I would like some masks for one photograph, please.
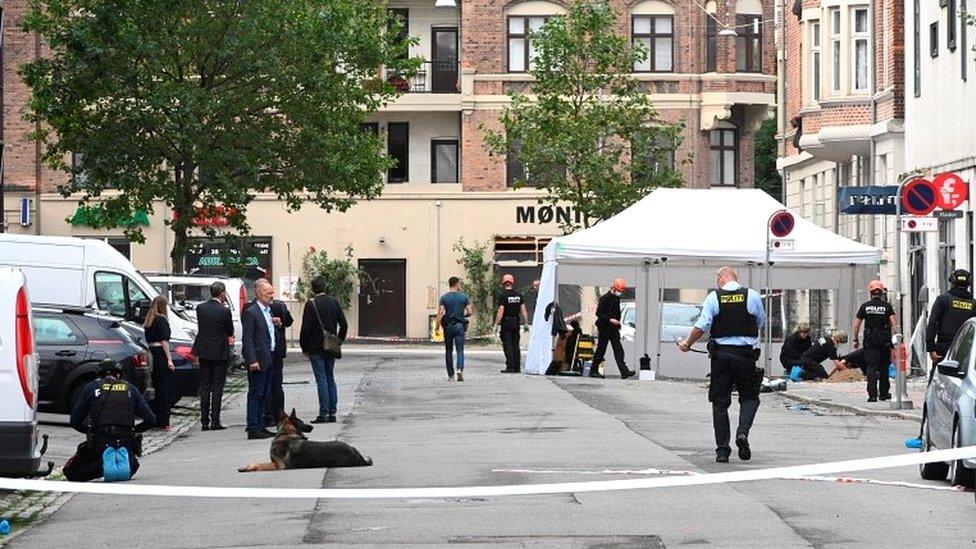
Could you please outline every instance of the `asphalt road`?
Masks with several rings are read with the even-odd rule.
[[[915,424],[905,420],[863,417],[813,408],[801,410],[782,398],[765,396],[752,437],[753,461],[715,464],[709,410],[701,384],[513,376],[500,374],[501,357],[481,354],[471,356],[464,383],[448,382],[439,357],[417,354],[371,354],[344,358],[337,367],[340,424],[315,426],[313,440],[343,439],[374,459],[374,467],[239,474],[237,466],[267,459],[269,442],[244,440],[243,397],[235,399],[224,414],[230,429],[220,432],[191,431],[167,448],[146,457],[134,483],[308,488],[457,486],[574,481],[647,477],[599,472],[656,469],[698,472],[733,471],[904,453],[903,440],[913,435]],[[947,492],[945,483],[921,481],[914,467],[851,474],[879,481],[903,481],[912,486],[805,480],[776,480],[724,485],[559,495],[383,501],[323,500],[233,500],[77,495],[47,520],[13,541],[12,547],[90,547],[122,544],[137,547],[219,547],[321,545],[475,545],[513,547],[669,547],[688,545],[771,547],[956,547],[976,543],[976,511],[972,493]],[[316,398],[310,370],[301,359],[294,359],[286,369],[286,398],[306,419],[315,415]],[[62,443],[52,439],[52,448],[63,454]]]

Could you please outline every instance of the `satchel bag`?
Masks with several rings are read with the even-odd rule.
[[[335,358],[341,358],[341,347],[342,343],[336,335],[326,329],[318,310],[317,303],[313,297],[312,304],[314,311],[322,332],[322,352],[326,357]]]

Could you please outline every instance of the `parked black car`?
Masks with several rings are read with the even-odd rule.
[[[149,366],[148,353],[122,327],[121,320],[87,309],[45,305],[32,306],[35,342],[39,358],[39,380],[38,399],[44,407],[59,411],[70,411],[85,385],[96,378],[99,363],[107,357],[122,363],[124,377],[141,391],[145,391],[149,382]]]
[[[199,393],[199,372],[196,358],[192,354],[193,341],[177,340],[170,340],[170,350],[175,369],[173,383],[171,405],[175,405],[184,397],[197,397]],[[145,342],[144,330],[141,325],[131,322],[123,322],[122,327],[134,340],[148,352],[148,346]],[[151,353],[149,357],[150,368],[155,367],[152,363]],[[154,392],[150,390],[149,400],[153,400]]]

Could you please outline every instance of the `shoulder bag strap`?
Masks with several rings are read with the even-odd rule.
[[[320,315],[316,301],[317,297],[313,297],[312,302],[313,310],[320,326],[320,328],[323,332],[327,332],[331,333],[325,326]]]

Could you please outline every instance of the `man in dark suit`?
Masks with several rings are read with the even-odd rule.
[[[286,304],[282,301],[273,298],[271,305],[272,320],[275,326],[275,351],[273,355],[273,362],[270,374],[270,391],[265,410],[265,427],[275,427],[286,415],[285,410],[283,384],[283,361],[287,354],[287,345],[285,329],[293,325],[293,318]],[[257,300],[248,303],[245,307],[252,307]],[[267,282],[267,279],[260,279],[256,282]]]
[[[230,354],[230,346],[234,336],[234,329],[231,311],[226,305],[226,287],[222,282],[216,281],[210,287],[211,299],[199,305],[196,309],[198,328],[198,333],[193,345],[192,352],[199,359],[200,379],[200,403],[202,430],[221,430],[226,428],[220,423],[221,402],[226,379]]]
[[[265,281],[256,284],[255,288],[257,296],[257,302],[243,311],[242,316],[243,331],[242,340],[242,350],[243,360],[248,370],[247,427],[248,439],[274,438],[274,434],[264,428],[264,414],[265,406],[271,386],[269,382],[276,346],[275,325],[272,318],[271,306],[275,288]]]

